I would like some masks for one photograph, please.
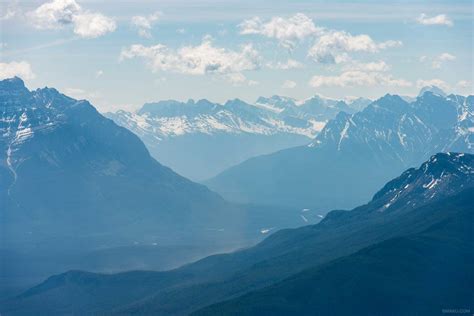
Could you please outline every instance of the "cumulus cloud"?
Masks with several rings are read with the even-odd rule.
[[[205,37],[200,45],[194,46],[185,46],[177,50],[174,50],[162,44],[158,44],[153,46],[146,46],[138,44],[134,45],[122,50],[120,60],[136,58],[141,58],[145,60],[153,72],[159,72],[163,71],[194,75],[216,74],[223,75],[237,73],[248,70],[254,70],[261,67],[261,57],[251,44],[244,45],[237,51],[227,49],[214,46],[211,37]]]
[[[244,21],[240,24],[238,26],[242,35],[256,34],[275,39],[284,47],[290,49],[294,48],[297,44],[305,39],[305,38],[316,35],[321,33],[322,28],[316,27],[311,18],[302,13],[298,13],[288,18],[278,17],[274,17],[267,21],[263,21],[260,17],[254,17]]]
[[[448,26],[450,27],[454,25],[454,24],[451,19],[444,14],[442,14],[430,17],[423,13],[415,20],[420,24],[425,25],[443,25]]]
[[[0,63],[0,80],[17,76],[25,80],[34,79],[35,75],[30,64],[25,61],[18,62]]]
[[[418,88],[422,88],[428,86],[435,86],[445,91],[450,90],[450,88],[449,84],[444,81],[440,79],[434,78],[436,79],[427,79],[429,80],[421,79],[417,80],[416,84]]]
[[[354,61],[350,63],[346,65],[345,65],[343,69],[347,71],[352,70],[357,70],[375,72],[383,72],[388,71],[392,68],[384,61],[380,61],[364,63]]]
[[[96,38],[101,36],[107,33],[115,31],[116,26],[115,21],[99,13],[83,13],[73,17],[74,29],[74,33],[84,38]]]
[[[334,86],[338,87],[359,86],[375,86],[379,85],[386,86],[407,87],[412,86],[410,82],[403,79],[397,79],[388,73],[378,72],[367,72],[359,70],[353,70],[351,71],[347,71],[335,76],[313,76],[310,81],[309,85],[316,88],[323,86]]]
[[[296,87],[297,86],[296,82],[295,82],[291,80],[285,80],[282,85],[282,88],[288,89],[292,89]]]
[[[2,12],[0,15],[0,21],[6,21],[11,19],[17,16],[21,13],[18,7],[16,2],[12,2],[8,5],[6,5],[4,4],[2,8]]]
[[[277,16],[265,21],[258,17],[251,18],[242,22],[238,25],[241,35],[256,34],[275,39],[279,42],[281,46],[291,49],[304,40],[309,39],[314,43],[308,52],[308,56],[317,62],[321,63],[330,64],[346,62],[350,60],[349,53],[358,52],[375,53],[388,48],[397,47],[402,45],[401,41],[390,40],[382,42],[377,42],[368,35],[364,34],[358,35],[353,35],[345,31],[332,30],[322,27],[316,26],[311,18],[301,13],[286,18]]]
[[[316,62],[330,64],[346,62],[350,59],[348,53],[353,52],[360,52],[375,53],[381,50],[402,45],[401,41],[394,41],[392,40],[378,43],[369,36],[365,34],[355,36],[345,31],[331,31],[317,38],[315,44],[310,49],[308,53],[309,57],[313,58]]]
[[[77,14],[81,11],[81,7],[73,0],[53,0],[53,1],[45,3],[37,8],[33,11],[28,13],[28,16],[32,19],[30,20],[36,28],[41,29],[55,29],[64,25],[72,24],[73,16]]]
[[[75,0],[53,0],[53,1],[45,3],[40,6],[33,11],[26,13],[33,26],[39,29],[57,29],[71,25],[73,26],[74,33],[84,38],[95,38],[103,35],[109,32],[113,32],[116,28],[116,24],[113,19],[100,13],[96,13],[83,10],[77,3]]]
[[[268,63],[267,66],[268,68],[273,69],[287,70],[292,69],[296,69],[303,68],[304,66],[302,63],[297,61],[293,59],[289,59],[285,62],[281,62],[281,61],[274,63]]]
[[[225,75],[224,74],[224,79],[225,79],[233,85],[236,86],[248,85],[249,86],[254,86],[260,84],[256,81],[252,80],[248,80],[246,76],[241,73],[230,73]]]
[[[147,38],[151,37],[151,31],[153,24],[157,22],[161,16],[163,14],[162,13],[158,11],[148,16],[136,16],[132,17],[131,22],[132,26],[137,29],[139,36]]]
[[[432,67],[433,69],[437,69],[441,68],[442,64],[447,61],[453,61],[457,58],[453,55],[448,53],[444,53],[437,56],[435,57],[432,62]]]

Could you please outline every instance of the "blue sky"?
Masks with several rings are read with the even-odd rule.
[[[422,85],[435,84],[447,91],[466,95],[473,93],[473,1],[215,1],[95,1],[56,0],[52,1],[2,1],[0,19],[0,79],[19,74],[30,88],[52,86],[71,96],[88,99],[100,110],[136,109],[146,102],[168,99],[184,100],[205,98],[222,103],[227,99],[240,98],[252,103],[259,96],[278,94],[303,99],[316,94],[337,98],[356,96],[376,98],[386,93],[416,95]]]

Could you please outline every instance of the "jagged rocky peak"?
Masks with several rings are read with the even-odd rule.
[[[139,115],[144,115],[154,117],[165,117],[188,116],[195,116],[201,114],[205,114],[212,113],[221,107],[218,103],[213,103],[206,99],[201,99],[197,101],[190,99],[186,102],[182,102],[174,100],[167,100],[149,103],[144,104],[141,109],[140,109],[135,113]]]
[[[400,206],[402,204],[413,206],[413,203],[420,205],[436,199],[451,195],[474,185],[474,155],[470,154],[448,152],[446,153],[439,153],[432,156],[418,168],[410,168],[397,178],[389,182],[378,192],[374,196],[372,201],[380,201],[382,205],[381,211],[388,209],[396,203]]]
[[[296,101],[295,99],[288,97],[284,96],[274,95],[270,97],[259,97],[256,102],[258,104],[263,104],[275,106],[281,108],[283,108],[289,106],[294,106]]]
[[[247,107],[251,106],[251,105],[242,100],[238,98],[237,98],[230,100],[226,101],[224,105],[225,107],[242,106]]]
[[[2,91],[9,90],[13,91],[16,90],[25,90],[26,88],[24,82],[21,78],[14,76],[16,77],[10,78],[8,78],[0,81],[0,88]]]
[[[206,99],[201,99],[194,103],[195,106],[202,107],[213,107],[217,105],[217,104],[210,101]]]
[[[253,105],[249,104],[242,100],[237,98],[236,98],[232,100],[228,100],[224,105],[224,108],[229,111],[236,115],[244,115],[243,119],[244,118],[248,115],[255,115],[254,119],[258,118],[260,113],[259,112],[259,108]]]
[[[46,132],[51,130],[65,119],[64,110],[79,102],[61,94],[57,90],[48,88],[38,89],[30,92],[25,86],[24,82],[20,78],[16,77],[15,78],[7,79],[0,81],[0,105],[3,109],[0,119],[0,141],[4,141],[8,149],[7,154],[7,165],[11,165],[13,161],[12,156],[15,150],[15,146],[19,145],[31,138],[38,132]]]
[[[398,112],[401,111],[406,111],[409,105],[409,103],[407,102],[398,95],[387,94],[382,97],[376,100],[369,105],[364,111],[369,111],[382,108],[382,109],[387,110]]]
[[[362,97],[346,97],[344,100],[344,101],[348,106],[357,111],[361,111],[362,110],[371,103],[372,103],[372,100]]]
[[[429,92],[433,94],[438,95],[442,97],[446,97],[447,96],[446,94],[443,90],[436,86],[432,85],[428,86],[426,86],[421,89],[418,95],[419,97],[424,95],[427,92]]]
[[[18,76],[13,78],[5,79],[0,81],[0,104],[4,106],[20,104],[30,97],[30,92],[25,86],[24,82]]]
[[[474,155],[470,154],[460,153],[446,152],[448,153],[439,153],[430,157],[428,161],[422,164],[421,168],[420,168],[424,175],[428,175],[432,177],[438,178],[447,173],[454,174],[458,175],[458,176],[474,174]]]

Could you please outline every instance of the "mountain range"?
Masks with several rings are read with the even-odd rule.
[[[419,167],[407,170],[381,188],[368,203],[349,211],[332,210],[319,224],[276,232],[254,247],[227,254],[212,256],[168,272],[136,271],[118,274],[98,274],[80,271],[72,271],[51,277],[41,284],[2,304],[2,313],[9,314],[41,313],[46,314],[155,314],[182,315],[194,312],[198,315],[238,314],[243,315],[296,313],[306,315],[319,311],[323,314],[343,315],[349,311],[356,316],[381,312],[385,315],[433,314],[454,307],[470,307],[465,305],[473,302],[473,272],[468,263],[474,256],[472,221],[474,202],[474,155],[458,153],[436,154]]]
[[[32,280],[72,268],[93,268],[97,271],[110,271],[125,270],[138,267],[169,268],[217,251],[230,250],[254,243],[262,238],[268,227],[293,227],[306,223],[299,217],[299,211],[270,207],[243,206],[230,203],[204,186],[193,182],[177,174],[151,157],[145,146],[136,135],[103,116],[87,101],[69,98],[51,87],[29,91],[20,78],[0,80],[0,209],[1,253],[6,255],[2,261],[1,286],[24,279]],[[104,260],[95,265],[81,258],[89,258],[92,253]],[[161,259],[164,248],[169,256],[166,260]],[[122,261],[112,260],[121,254],[125,257]]]
[[[270,154],[252,158],[236,166],[230,168],[204,183],[228,199],[234,201],[274,205],[291,205],[316,210],[321,212],[336,208],[350,208],[367,201],[376,189],[405,169],[417,165],[434,153],[452,151],[472,153],[474,149],[474,96],[444,95],[435,92],[440,90],[427,89],[410,104],[397,95],[387,95],[371,103],[361,111],[353,114],[341,112],[328,122],[323,129],[309,145],[290,148]]]
[[[307,144],[315,137],[329,119],[334,118],[341,110],[352,114],[366,106],[371,101],[363,98],[354,98],[344,101],[317,96],[301,101],[276,95],[268,98],[260,97],[253,105],[238,99],[230,100],[223,104],[215,103],[205,100],[181,102],[172,100],[146,104],[136,112],[119,111],[104,114],[120,125],[127,128],[139,136],[156,159],[182,175],[195,180],[202,180],[210,178],[230,167],[252,157],[270,153],[286,148]],[[194,159],[188,159],[190,154]]]

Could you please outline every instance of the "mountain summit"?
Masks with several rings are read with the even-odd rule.
[[[0,108],[2,112],[0,123],[0,178],[3,221],[9,224],[2,229],[3,247],[31,243],[54,243],[55,248],[72,242],[87,246],[132,244],[136,242],[182,243],[216,239],[233,243],[244,239],[240,225],[245,218],[241,210],[224,201],[220,196],[201,185],[191,182],[154,160],[137,136],[98,113],[89,102],[68,97],[51,88],[29,91],[19,77],[0,81]]]
[[[80,271],[72,271],[52,277],[5,304],[3,312],[32,313],[39,312],[52,314],[72,312],[83,314],[112,311],[122,314],[188,314],[203,308],[197,315],[259,315],[264,314],[279,315],[298,314],[313,315],[315,310],[324,310],[328,314],[345,315],[352,313],[358,315],[376,314],[383,308],[393,310],[395,315],[412,315],[414,309],[421,315],[435,314],[444,306],[456,306],[472,297],[473,283],[465,281],[474,278],[470,260],[454,260],[453,258],[474,259],[472,231],[474,196],[474,155],[448,153],[435,155],[415,169],[408,170],[391,181],[368,203],[349,211],[336,210],[329,213],[319,224],[278,231],[255,246],[229,254],[212,256],[169,272],[133,272],[118,274],[97,274]],[[393,196],[399,196],[389,208],[381,209]],[[317,216],[316,212],[307,209],[306,216]],[[436,185],[432,185],[432,179],[440,179]],[[344,295],[340,289],[352,289]],[[409,307],[402,302],[411,301]],[[333,302],[344,300],[342,305]]]
[[[418,95],[420,97],[424,95],[424,93],[429,92],[442,97],[446,97],[448,95],[440,88],[436,86],[432,85],[430,86],[426,86],[421,89]]]
[[[384,183],[407,168],[414,167],[435,153],[450,151],[472,153],[474,149],[474,97],[453,95],[443,97],[428,91],[410,103],[398,96],[388,94],[370,104],[363,110],[353,114],[341,112],[328,122],[323,129],[307,147],[295,147],[268,155],[250,159],[223,172],[207,182],[210,187],[231,200],[278,205],[297,205],[303,208],[331,209],[338,208],[349,208],[369,200],[374,191]]]
[[[307,144],[314,138],[329,120],[342,110],[353,113],[368,103],[366,99],[358,99],[348,105],[345,102],[317,96],[302,101],[298,101],[288,97],[274,95],[268,98],[260,97],[253,105],[238,99],[230,100],[223,104],[215,103],[205,100],[181,102],[172,100],[148,103],[134,113],[123,111],[104,114],[118,124],[127,128],[140,137],[150,150],[153,156],[179,173],[196,180],[205,180],[232,166],[252,157],[270,153],[287,148]],[[186,159],[190,155],[194,156],[192,160]]]

